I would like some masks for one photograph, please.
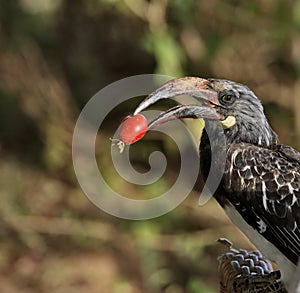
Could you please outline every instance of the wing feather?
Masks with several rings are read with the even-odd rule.
[[[231,202],[246,221],[250,225],[274,245],[296,265],[300,252],[300,154],[292,148],[280,145],[273,149],[264,148],[249,144],[243,143],[233,144],[228,146],[227,161],[223,181],[223,187],[226,193],[226,198]]]

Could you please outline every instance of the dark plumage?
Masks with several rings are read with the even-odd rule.
[[[200,149],[200,157],[202,174],[205,179],[211,164],[211,146],[207,134],[207,129],[217,129],[217,125],[222,125],[226,140],[226,162],[223,177],[214,195],[231,219],[266,256],[277,263],[286,282],[291,278],[300,254],[300,154],[291,147],[278,144],[277,136],[270,126],[265,116],[262,105],[254,93],[247,87],[241,84],[226,80],[194,78],[189,77],[172,80],[147,97],[136,110],[135,114],[158,100],[184,94],[193,96],[201,103],[201,107],[207,109],[206,116],[199,106],[191,105],[177,106],[176,110],[168,110],[165,117],[163,112],[153,123],[155,125],[176,118],[204,118],[206,127],[201,138]],[[218,145],[217,137],[213,144]],[[229,117],[233,122],[227,123]],[[194,107],[198,107],[197,112]]]
[[[226,167],[223,179],[223,187],[229,199],[239,212],[251,225],[254,228],[278,248],[296,265],[300,251],[300,235],[299,231],[300,223],[299,211],[300,197],[300,175],[298,172],[300,166],[298,161],[294,161],[275,146],[268,149],[245,143],[234,144],[228,146]],[[256,208],[248,209],[253,206]]]

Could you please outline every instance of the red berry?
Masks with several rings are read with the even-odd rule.
[[[127,116],[122,122],[119,128],[118,133],[118,138],[126,144],[132,144],[137,141],[144,137],[147,131],[148,127],[148,123],[146,118],[141,114],[138,114],[134,116]]]

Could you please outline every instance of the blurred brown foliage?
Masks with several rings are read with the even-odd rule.
[[[249,248],[250,244],[231,224],[213,199],[204,208],[197,205],[197,191],[179,207],[167,215],[152,220],[137,222],[118,219],[106,214],[92,205],[84,195],[77,183],[73,169],[71,153],[72,133],[79,112],[93,94],[113,81],[136,74],[157,73],[175,76],[192,75],[230,79],[245,83],[255,91],[265,104],[268,117],[284,143],[299,146],[300,122],[300,78],[300,1],[282,0],[229,1],[171,0],[20,0],[12,1],[0,0],[0,192],[1,196],[0,287],[0,292],[165,292],[217,292],[218,285],[216,256],[223,250],[214,241],[219,237],[227,237],[240,247]],[[110,160],[102,159],[109,148],[108,138],[112,135],[120,120],[132,110],[134,101],[123,105],[110,115],[99,135],[107,140],[107,145],[97,150],[101,166],[108,178],[113,172]],[[142,193],[157,193],[169,187],[176,175],[172,167],[160,183],[146,189]],[[111,179],[113,184],[138,196],[141,189],[119,179]],[[147,159],[144,151],[136,145],[132,163],[141,168]],[[171,150],[168,156],[171,166],[176,166],[176,152]],[[156,143],[157,147],[168,149],[167,142]],[[144,150],[151,152],[149,144],[141,142]]]

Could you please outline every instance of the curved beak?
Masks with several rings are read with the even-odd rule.
[[[217,92],[210,88],[209,85],[210,81],[206,79],[195,77],[185,77],[172,80],[168,82],[156,90],[143,100],[134,112],[134,116],[159,100],[172,98],[176,96],[185,95],[190,96],[196,99],[195,104],[185,105],[178,105],[160,114],[159,116],[149,123],[149,129],[171,120],[183,118],[199,118],[213,120],[224,120],[223,116],[217,112],[217,108],[221,106],[218,101]]]

